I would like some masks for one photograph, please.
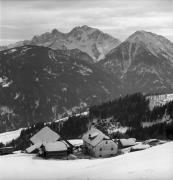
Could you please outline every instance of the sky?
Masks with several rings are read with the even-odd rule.
[[[31,39],[34,35],[38,35],[50,31],[55,28],[63,32],[68,32],[76,26],[87,25],[96,28],[117,38],[122,41],[137,30],[144,30],[159,34],[164,36],[173,42],[173,0],[0,0],[0,45],[7,45],[7,44],[26,39]]]

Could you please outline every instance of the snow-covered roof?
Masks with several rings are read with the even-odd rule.
[[[40,143],[37,143],[27,148],[26,151],[27,153],[31,153],[35,150],[41,147],[42,143],[38,142]]]
[[[83,140],[81,139],[70,139],[72,140],[67,140],[74,146],[78,146],[83,145]]]
[[[60,137],[57,133],[53,131],[48,127],[47,126],[43,128],[32,137],[30,138],[31,142],[35,143],[33,144],[41,143],[46,142],[44,143],[48,142],[46,143],[50,142],[54,142],[57,141]]]
[[[91,129],[85,134],[84,133],[82,140],[83,138],[83,141],[93,146],[95,146],[100,143],[103,139],[110,139],[110,138],[97,129],[93,128]]]
[[[145,143],[149,143],[156,142],[160,141],[157,139],[149,139],[145,141],[143,142]]]
[[[138,144],[134,146],[131,147],[133,151],[134,150],[141,150],[146,149],[150,147],[151,146],[147,144],[143,144],[142,143]]]
[[[136,139],[134,138],[131,138],[127,139],[119,139],[120,142],[123,147],[132,146],[136,144]]]
[[[50,152],[51,151],[67,151],[67,147],[65,143],[61,141],[56,141],[58,142],[46,143],[42,144],[44,145],[46,151]]]

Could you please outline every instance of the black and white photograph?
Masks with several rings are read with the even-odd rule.
[[[173,175],[173,0],[0,0],[0,180],[173,180]]]

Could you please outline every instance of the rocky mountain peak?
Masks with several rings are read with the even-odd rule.
[[[84,25],[82,26],[77,26],[72,29],[71,32],[78,31],[84,31],[85,32],[90,31],[97,30],[97,29],[89,27],[90,26]]]
[[[52,30],[51,33],[52,34],[56,34],[54,35],[58,34],[62,34],[62,32],[61,32],[57,29],[56,28]]]
[[[100,61],[99,60],[104,58],[107,53],[121,43],[120,42],[119,40],[107,34],[106,34],[99,30],[95,28],[90,27],[86,25],[82,25],[84,26],[78,26],[74,28],[68,33],[64,33],[54,28],[51,32],[47,32],[40,35],[34,36],[31,40],[25,41],[21,41],[20,43],[16,43],[11,45],[7,49],[15,47],[19,47],[25,45],[34,45],[48,47],[55,50],[59,49],[64,50],[78,49],[86,53],[90,56],[91,56],[94,61],[95,62]]]
[[[137,31],[130,36],[129,37],[126,41],[136,43],[142,42],[151,41],[157,37],[153,34],[149,32],[142,30],[141,31]]]
[[[116,77],[118,77],[123,82],[124,90],[127,90],[126,93],[133,92],[164,92],[173,91],[173,84],[172,86],[173,78],[173,44],[169,40],[164,37],[150,32],[142,31],[137,31],[131,35],[128,39],[121,43],[120,45],[109,52],[104,60],[100,62],[103,67],[110,72],[114,73]]]
[[[169,40],[164,37],[150,32],[145,31],[141,30],[143,31],[137,31],[130,36],[125,42],[125,43],[136,44],[136,46],[141,46],[149,52],[153,54],[153,55],[158,57],[159,56],[166,56],[172,59],[173,55],[173,43],[169,41]],[[128,45],[131,46],[133,45]]]

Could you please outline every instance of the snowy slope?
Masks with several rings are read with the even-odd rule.
[[[146,99],[149,99],[150,105],[149,103],[150,109],[152,109],[156,106],[160,106],[164,105],[169,102],[173,101],[173,94],[163,94],[159,95],[155,95],[147,96]]]
[[[6,180],[4,179],[13,180],[47,180],[45,179],[54,180],[105,180],[113,180],[130,179],[136,180],[140,179],[151,180],[171,180],[173,176],[172,166],[173,164],[173,141],[165,144],[156,146],[145,150],[122,155],[116,157],[104,159],[81,160],[45,160],[34,157],[34,155],[22,154],[16,154],[12,155],[0,156],[0,180]]]
[[[0,133],[0,143],[1,143],[5,144],[12,141],[13,139],[17,139],[19,137],[22,130],[23,129],[25,128],[20,128],[20,129],[13,131],[6,132],[4,133]],[[80,139],[73,139],[68,141],[70,142],[70,143],[74,145],[82,145],[83,143],[84,142]],[[59,119],[54,122],[62,122],[67,121],[69,117],[65,117],[60,119]],[[79,115],[86,116],[88,115],[88,111],[86,111],[80,114],[76,114],[75,116],[81,116]],[[50,124],[53,122],[49,122]]]
[[[13,131],[2,133],[0,135],[0,143],[4,143],[5,144],[12,141],[13,139],[17,139],[20,135],[21,132],[23,128],[20,128],[20,129]]]

